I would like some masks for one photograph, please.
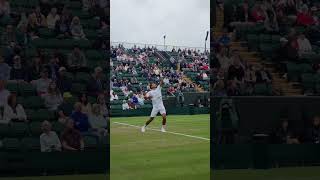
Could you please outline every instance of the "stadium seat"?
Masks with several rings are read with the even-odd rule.
[[[97,138],[96,137],[88,136],[84,136],[84,140],[85,148],[86,151],[95,150],[98,146]]]
[[[24,151],[31,152],[39,152],[40,150],[40,141],[39,137],[35,138],[31,138],[27,137],[25,139],[24,137],[21,141],[22,150]]]
[[[22,137],[27,135],[29,131],[29,129],[27,123],[23,122],[14,122],[10,124],[9,129],[8,135],[11,137]]]
[[[39,137],[42,132],[41,127],[42,122],[34,122],[30,123],[30,132],[32,136]]]
[[[3,140],[3,149],[6,151],[10,152],[19,151],[20,149],[20,141],[16,138],[6,138],[4,139]]]

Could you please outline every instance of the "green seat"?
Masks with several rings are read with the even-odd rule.
[[[98,148],[98,144],[97,139],[96,137],[88,136],[84,136],[83,140],[84,139],[85,150],[87,151],[90,150],[94,150]]]
[[[85,84],[77,83],[73,83],[72,85],[71,92],[76,94],[80,94],[86,92],[86,85]]]
[[[54,31],[54,30],[46,28],[42,28],[40,29],[39,30],[39,34],[41,38],[52,38],[56,35]]]
[[[36,95],[36,89],[32,84],[26,83],[21,83],[23,84],[19,84],[18,88],[19,90],[19,94],[22,96],[31,96]]]
[[[8,136],[9,130],[9,128],[7,124],[0,124],[0,138],[2,138]]]
[[[12,83],[10,82],[6,84],[6,89],[10,91],[10,92],[14,92],[18,93],[19,88],[18,90],[18,84],[16,83]]]
[[[16,138],[5,138],[3,141],[3,149],[6,151],[10,152],[15,151],[19,151],[20,149],[20,141]]]
[[[38,138],[34,138],[26,137],[27,138],[23,138],[21,141],[21,143],[23,151],[32,152],[36,152],[40,151],[40,141],[38,136]]]
[[[90,74],[82,72],[80,72],[76,74],[74,80],[74,82],[81,83],[88,83],[91,77]]]
[[[254,88],[254,94],[257,95],[268,95],[266,96],[272,95],[272,89],[268,84],[262,83],[260,84],[256,84]]]
[[[309,73],[304,73],[303,75],[302,73],[301,79],[303,87],[305,91],[313,90],[315,85],[315,80],[313,74]]]
[[[23,122],[14,122],[10,124],[9,129],[9,136],[12,137],[22,137],[28,134],[29,127],[28,127],[27,123]]]
[[[40,136],[42,132],[41,127],[42,122],[32,122],[30,125],[30,132],[32,136],[36,136],[38,137]]]
[[[44,101],[41,97],[37,96],[32,96],[25,98],[23,103],[22,101],[22,105],[23,104],[25,108],[30,109],[39,109],[44,107]]]
[[[62,123],[58,122],[54,122],[56,123],[53,123],[52,130],[56,132],[58,135],[62,133],[65,127]]]

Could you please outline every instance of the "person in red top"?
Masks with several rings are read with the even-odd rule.
[[[305,4],[302,8],[301,12],[298,12],[297,17],[297,25],[301,25],[306,26],[314,25],[315,24],[315,20],[314,19],[309,11],[308,7]]]
[[[257,4],[256,4],[253,9],[251,14],[254,21],[255,22],[264,22],[266,18],[266,14],[264,10],[262,9],[261,5]]]

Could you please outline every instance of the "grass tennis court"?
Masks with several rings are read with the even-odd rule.
[[[134,179],[141,180],[159,180],[163,179],[170,180],[176,180],[181,179],[185,180],[204,179],[210,179],[210,140],[209,142],[210,132],[209,115],[189,115],[187,116],[168,116],[167,121],[167,133],[163,133],[153,130],[147,129],[146,133],[141,133],[140,128],[144,123],[148,117],[112,118],[111,123],[111,179],[122,180],[130,180]],[[160,129],[162,118],[159,116],[151,123],[149,128]],[[172,135],[170,132],[177,133]],[[124,123],[122,124],[114,124],[116,123]]]
[[[107,176],[105,175],[71,175],[69,176],[52,176],[34,177],[28,177],[10,178],[0,178],[0,180],[106,180],[107,178]]]
[[[239,179],[252,180],[319,180],[320,174],[320,167],[298,167],[296,168],[281,168],[266,170],[214,170],[212,174],[212,179],[217,180],[235,180]]]

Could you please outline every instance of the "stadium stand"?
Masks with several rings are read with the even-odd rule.
[[[111,89],[110,93],[111,113],[112,116],[123,116],[144,115],[149,114],[152,107],[151,101],[145,101],[143,93],[148,90],[148,84],[152,82],[158,82],[161,76],[164,82],[164,86],[162,92],[166,106],[175,107],[180,107],[181,113],[189,114],[191,110],[194,113],[194,108],[189,109],[188,105],[192,104],[199,108],[199,111],[208,112],[208,107],[204,111],[200,108],[209,106],[208,96],[209,86],[209,77],[208,52],[204,53],[199,51],[188,49],[177,49],[173,48],[171,51],[159,50],[154,47],[149,47],[141,48],[134,45],[130,48],[126,48],[122,45],[117,44],[111,48]],[[171,112],[180,113],[176,109]]]
[[[216,48],[216,58],[214,58],[216,68],[214,72],[216,76],[219,74],[223,76],[227,82],[215,81],[214,89],[218,92],[216,96],[225,95],[282,95],[286,96],[307,95],[319,95],[318,70],[319,49],[318,44],[318,15],[319,3],[315,1],[297,3],[294,1],[270,1],[266,0],[258,1],[252,0],[246,1],[230,0],[220,1],[221,6],[217,6],[217,22],[214,28],[214,44]],[[233,53],[236,49],[240,57],[239,79],[234,83],[234,79],[230,80],[230,69],[224,69],[233,63]],[[257,73],[268,83],[256,83],[258,77]],[[230,93],[228,89],[235,89],[236,93]]]
[[[228,169],[267,168],[309,166],[318,166],[320,161],[319,151],[320,120],[317,108],[319,104],[319,98],[313,97],[246,97],[220,98],[216,97],[214,101],[213,106],[214,112],[212,115],[213,120],[211,125],[214,151],[212,151],[214,157],[212,161],[214,168],[221,169]]]
[[[109,88],[108,71],[109,65],[107,60],[109,49],[109,0],[92,1],[82,0],[55,0],[51,1],[43,0],[0,0],[0,33],[1,39],[0,76],[0,176],[11,176],[80,173],[106,173],[108,164],[109,137],[108,130],[108,103],[109,93],[106,93]],[[73,126],[65,126],[68,121],[77,123]]]

